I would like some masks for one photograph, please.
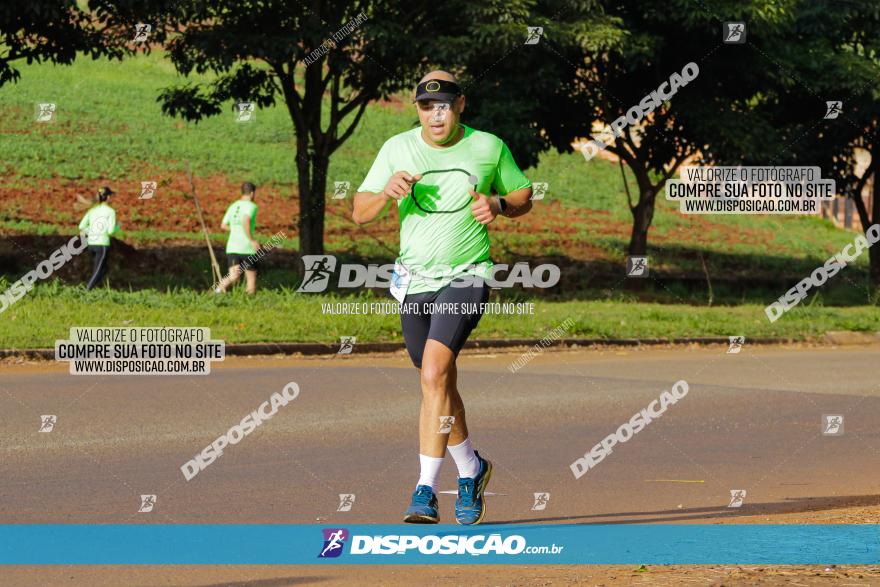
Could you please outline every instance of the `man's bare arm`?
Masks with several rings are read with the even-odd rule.
[[[509,218],[521,216],[527,213],[531,210],[532,206],[531,195],[532,197],[532,188],[528,187],[510,192],[504,196],[507,205],[502,215]],[[500,211],[500,202],[498,202],[498,208]]]
[[[405,171],[398,171],[390,178],[382,193],[362,192],[355,193],[352,218],[359,225],[366,223],[376,218],[383,210],[387,201],[394,199],[399,201],[410,194],[412,190],[412,185],[422,178],[420,174],[412,175]]]
[[[246,215],[242,218],[242,224],[244,228],[246,236],[251,243],[257,250],[261,247],[254,237],[252,233],[250,224],[251,220],[250,216]]]
[[[382,211],[391,199],[383,193],[359,192],[354,195],[352,219],[356,224],[361,225],[374,220]]]

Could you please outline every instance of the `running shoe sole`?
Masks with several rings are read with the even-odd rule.
[[[439,523],[439,517],[433,517],[423,514],[407,514],[403,520],[405,523],[424,524],[434,524]]]

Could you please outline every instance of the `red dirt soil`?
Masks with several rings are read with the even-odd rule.
[[[87,207],[77,201],[77,195],[90,200],[97,187],[107,184],[118,192],[111,202],[124,231],[151,230],[184,233],[199,233],[200,228],[192,199],[184,195],[190,190],[186,178],[181,174],[170,178],[168,185],[160,185],[153,199],[139,200],[140,181],[121,182],[108,180],[89,181],[60,179],[42,180],[19,178],[0,186],[0,220],[19,220],[56,225],[61,233],[72,232]],[[573,261],[620,263],[624,251],[611,252],[582,238],[587,231],[591,236],[612,237],[627,243],[631,229],[631,223],[613,219],[611,213],[605,210],[564,207],[560,201],[551,199],[535,203],[540,214],[533,213],[504,223],[503,229],[491,227],[497,233],[493,240],[494,255],[506,257],[533,256],[536,251],[559,252]],[[397,213],[393,211],[375,222],[359,227],[351,220],[351,194],[343,200],[326,199],[325,237],[329,250],[350,250],[354,242],[366,237],[384,245],[393,255],[399,238]],[[692,217],[688,224],[662,233],[654,231],[651,236],[651,243],[697,247],[710,244],[720,238],[730,243],[745,242],[767,242],[773,238],[773,232],[714,223],[703,217]],[[300,207],[295,187],[267,184],[258,189],[258,235],[264,238],[281,230],[289,238],[296,238]],[[208,231],[220,233],[220,221],[227,207],[238,197],[240,184],[220,175],[195,178],[196,186]]]
[[[192,233],[201,231],[192,199],[183,195],[190,190],[186,178],[181,175],[172,178],[168,185],[160,185],[153,199],[139,200],[140,182],[121,183],[108,180],[88,181],[58,179],[44,180],[19,179],[16,187],[0,186],[0,219],[19,220],[55,225],[62,231],[72,231],[88,207],[78,203],[77,196],[89,199],[96,188],[106,184],[117,191],[111,202],[124,231],[145,230]],[[583,241],[579,236],[588,225],[593,234],[629,238],[629,224],[612,220],[608,211],[565,208],[557,201],[541,202],[541,214],[529,214],[505,225],[505,233],[539,238],[542,247],[564,250],[570,257],[593,260],[608,257],[607,252]],[[258,233],[262,236],[284,231],[289,239],[296,237],[299,214],[298,195],[289,187],[269,184],[260,187],[257,194],[258,212]],[[399,237],[398,218],[395,211],[366,226],[358,227],[351,219],[351,197],[344,200],[326,199],[326,237],[331,244],[337,237],[348,242],[359,231],[395,248]],[[196,178],[196,188],[208,230],[220,233],[220,221],[226,209],[238,196],[240,185],[223,176]]]

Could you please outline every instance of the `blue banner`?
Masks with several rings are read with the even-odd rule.
[[[0,564],[34,565],[55,564],[282,564],[286,565],[317,564],[827,564],[879,564],[877,525],[627,525],[484,525],[467,527],[447,525],[171,525],[155,524],[119,525],[0,525]]]

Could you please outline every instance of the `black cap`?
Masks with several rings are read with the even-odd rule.
[[[451,81],[431,79],[418,84],[416,91],[415,101],[428,100],[451,101],[463,94],[457,83]]]
[[[115,194],[115,192],[111,190],[111,188],[107,186],[106,186],[99,188],[98,193],[99,196],[105,196],[103,197],[109,196]]]

